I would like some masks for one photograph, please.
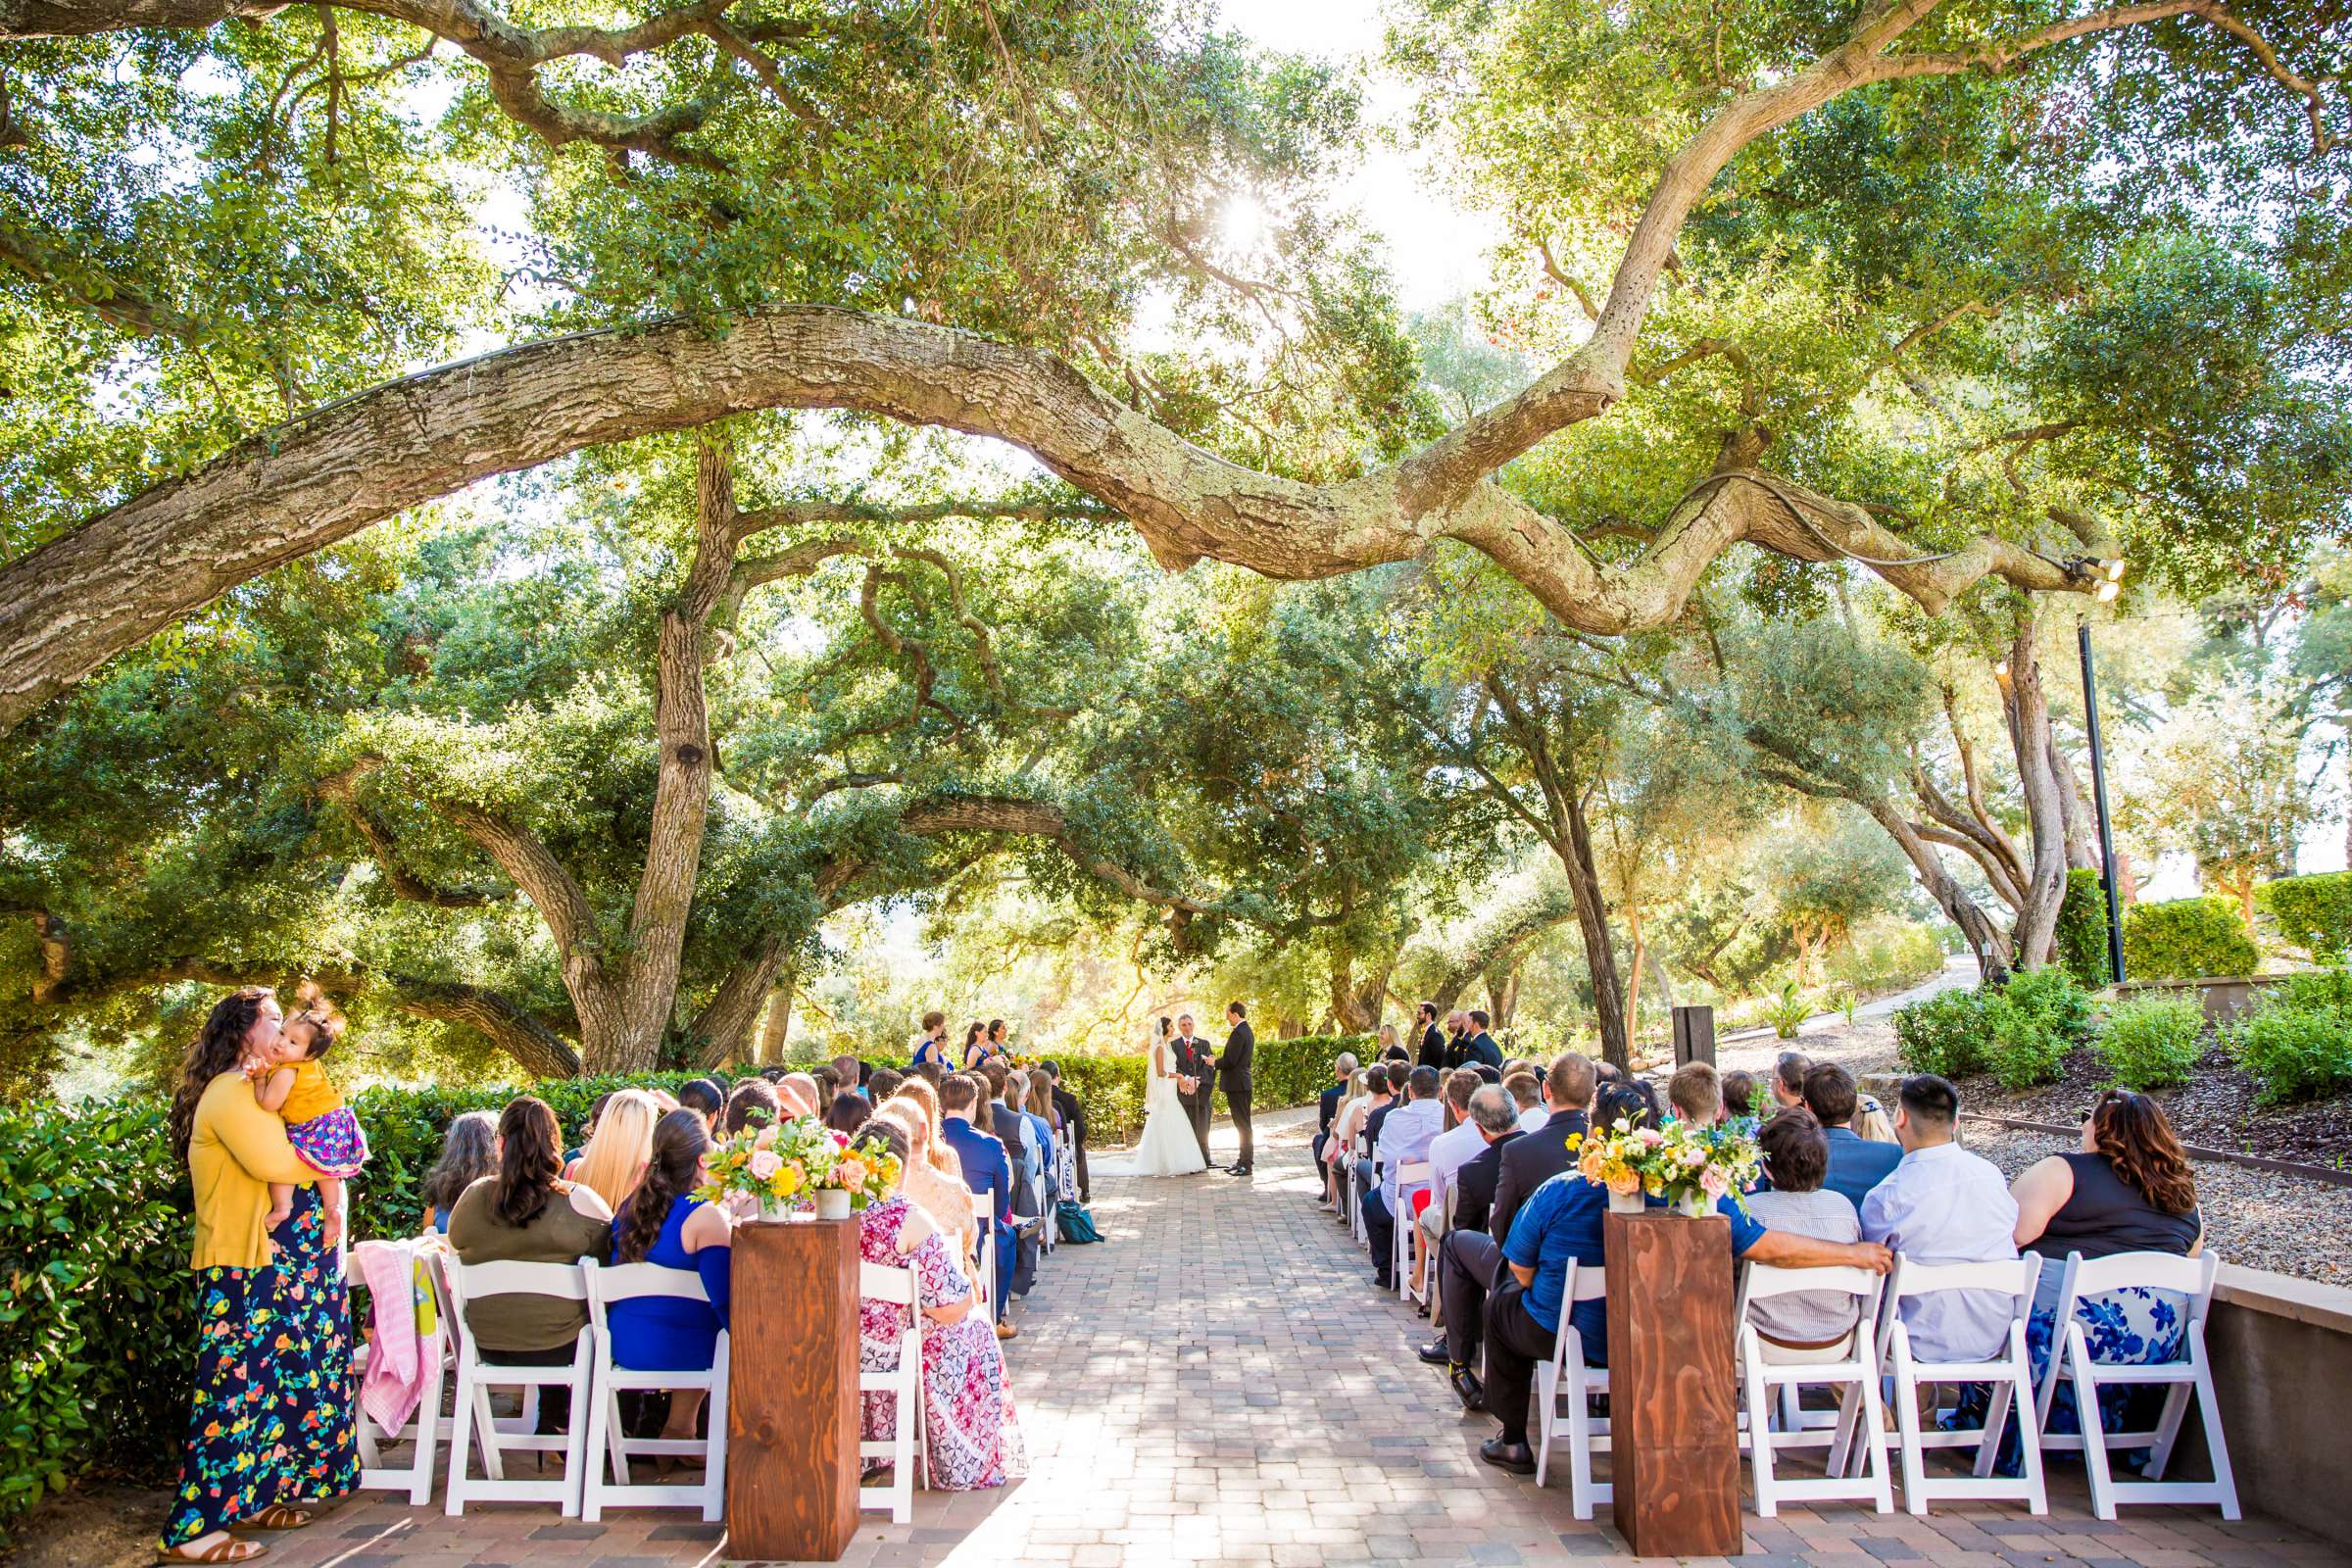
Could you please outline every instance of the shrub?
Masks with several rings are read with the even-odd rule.
[[[2094,1052],[2118,1084],[2136,1090],[2148,1090],[2186,1082],[2202,1053],[2203,1009],[2195,1000],[2177,997],[2147,996],[2121,1004],[2112,1010],[2094,1044]]]
[[[2272,991],[2264,1006],[2223,1035],[2226,1043],[2241,1066],[2261,1082],[2261,1102],[2273,1104],[2352,1090],[2352,979],[2340,968],[2294,976]]]
[[[2069,1043],[2043,1016],[2006,996],[1998,996],[1984,1005],[1984,1016],[1986,1063],[1996,1080],[2005,1088],[2019,1090],[2056,1080]]]
[[[2084,988],[2096,990],[2112,981],[2104,891],[2097,870],[2070,869],[2055,930],[2055,959]]]
[[[2279,878],[2256,889],[2256,904],[2273,916],[2286,942],[2305,949],[2322,961],[2342,961],[2352,944],[2352,871]]]
[[[2064,1048],[2086,1036],[2091,1026],[2093,1010],[2089,996],[2069,971],[2056,965],[2015,975],[2000,994],[2005,1001],[2056,1035]]]
[[[1920,922],[1887,919],[1872,921],[1856,934],[1849,946],[1830,961],[1829,974],[1864,997],[1905,988],[1942,969],[1944,955],[1936,930]]]
[[[1795,980],[1785,982],[1774,997],[1765,1003],[1762,1009],[1762,1017],[1773,1027],[1777,1037],[1784,1040],[1796,1038],[1801,1025],[1812,1013],[1811,1004],[1800,995]]]
[[[1896,1009],[1894,1019],[1899,1060],[1907,1070],[1957,1079],[1972,1075],[1986,1066],[1987,1034],[1984,999],[1996,994],[1985,991],[1954,989]]]
[[[2134,905],[2125,915],[2126,971],[2134,979],[2190,978],[2251,974],[2259,963],[2259,953],[2235,906],[2215,896]]]

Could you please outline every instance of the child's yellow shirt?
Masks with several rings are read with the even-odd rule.
[[[306,1058],[293,1063],[294,1081],[278,1113],[284,1122],[298,1125],[320,1117],[344,1105],[343,1098],[316,1059]]]

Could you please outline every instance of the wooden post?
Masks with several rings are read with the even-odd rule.
[[[858,1517],[858,1290],[860,1277],[858,1221],[751,1222],[734,1229],[731,1293],[747,1309],[734,1314],[731,1331],[726,1509],[730,1559],[839,1561],[855,1538]]]
[[[1712,1006],[1689,1005],[1672,1008],[1674,1062],[1678,1068],[1695,1061],[1703,1062],[1711,1066],[1716,1064],[1716,1040]]]
[[[1654,1210],[1604,1216],[1614,1522],[1636,1555],[1728,1557],[1742,1552],[1733,1322],[1733,1273],[1728,1221],[1716,1214],[1692,1220]]]

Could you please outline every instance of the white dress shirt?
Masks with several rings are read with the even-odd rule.
[[[1439,1099],[1409,1101],[1393,1108],[1383,1122],[1375,1158],[1382,1168],[1381,1193],[1392,1216],[1396,1213],[1398,1184],[1396,1173],[1402,1164],[1426,1160],[1431,1144],[1443,1129],[1443,1108]]]
[[[1998,1167],[1953,1143],[1908,1151],[1892,1172],[1867,1194],[1861,1209],[1862,1236],[1925,1265],[2015,1260],[2019,1254],[2013,1240],[2019,1211]],[[1950,1291],[1906,1300],[1902,1313],[1915,1356],[1924,1362],[1988,1359],[2003,1349],[2012,1313],[2012,1299],[1997,1293]]]
[[[1551,1111],[1540,1102],[1520,1111],[1517,1125],[1520,1132],[1526,1134],[1540,1131],[1550,1119]]]
[[[1476,1123],[1466,1118],[1454,1127],[1439,1134],[1429,1144],[1427,1157],[1433,1168],[1433,1186],[1432,1212],[1442,1214],[1449,1185],[1455,1173],[1486,1147],[1486,1142]]]

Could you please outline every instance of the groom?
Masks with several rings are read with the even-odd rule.
[[[1227,1017],[1231,1030],[1224,1051],[1216,1056],[1218,1087],[1223,1090],[1240,1141],[1240,1158],[1228,1173],[1243,1176],[1250,1174],[1252,1163],[1251,1095],[1254,1037],[1243,1003],[1235,1000],[1228,1004]]]
[[[1217,1061],[1208,1041],[1195,1035],[1195,1021],[1189,1013],[1177,1019],[1179,1033],[1171,1047],[1172,1065],[1179,1080],[1179,1096],[1198,1140],[1204,1165],[1208,1163],[1209,1134],[1214,1087],[1210,1074]]]

